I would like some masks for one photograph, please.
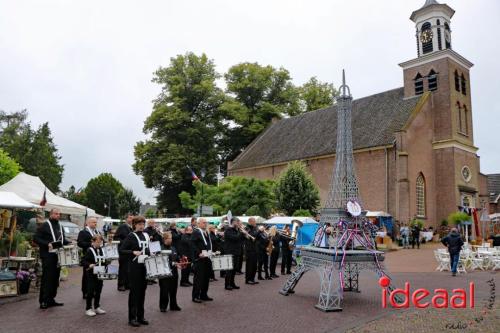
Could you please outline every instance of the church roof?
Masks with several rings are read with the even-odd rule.
[[[490,202],[494,202],[499,200],[500,192],[500,174],[491,174],[487,175],[487,183],[488,192],[490,195]]]
[[[231,170],[241,169],[316,157],[335,153],[337,131],[337,118],[336,105],[329,108],[308,112],[298,116],[283,119],[272,124],[243,151],[233,162]],[[352,118],[352,127],[353,149],[359,149],[392,144],[395,138],[395,132],[402,129],[409,119],[421,96],[403,99],[403,88],[398,88],[374,95],[358,99],[353,101]]]

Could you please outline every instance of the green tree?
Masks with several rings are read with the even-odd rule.
[[[220,109],[227,119],[231,121],[235,126],[227,126],[223,141],[222,158],[225,162],[232,160],[272,122],[273,118],[280,118],[286,115],[295,115],[300,113],[298,89],[293,85],[289,72],[283,68],[277,69],[271,66],[263,66],[257,63],[246,62],[231,67],[225,75],[228,96]]]
[[[292,216],[297,217],[312,217],[312,215],[310,211],[306,209],[298,209],[300,210],[296,210],[292,215]]]
[[[85,192],[85,189],[82,189],[82,188],[77,191],[75,187],[75,186],[71,185],[66,192],[62,192],[62,196],[67,199],[78,203],[87,206],[87,200]]]
[[[219,186],[203,184],[203,204],[213,206],[214,210],[218,214],[223,214],[230,210],[235,215],[259,215],[265,217],[269,216],[276,203],[273,190],[274,182],[270,180],[261,180],[253,178],[238,177],[232,176],[225,179]],[[196,211],[199,206],[202,199],[201,190],[201,182],[195,182],[196,191],[194,195],[184,192],[179,194],[180,199],[184,208]]]
[[[141,200],[136,197],[131,189],[123,188],[118,194],[116,199],[118,208],[118,216],[121,217],[125,216],[127,213],[131,212],[138,213],[140,209],[141,204]]]
[[[201,168],[206,170],[204,181],[210,183],[214,182],[220,159],[219,148],[219,141],[225,125],[219,108],[225,98],[222,90],[216,86],[216,81],[220,76],[215,69],[215,64],[204,54],[198,56],[192,53],[188,53],[171,59],[169,67],[160,67],[154,74],[153,82],[162,85],[162,91],[154,102],[152,113],[145,122],[143,132],[148,135],[149,139],[137,143],[135,147],[135,161],[133,168],[136,174],[141,175],[146,187],[156,189],[159,193],[157,200],[159,208],[167,208],[174,213],[182,209],[178,195],[183,191],[193,192],[191,176],[187,168],[187,164],[200,175]]]
[[[7,182],[13,178],[19,173],[21,168],[17,162],[11,158],[10,158],[8,154],[6,153],[1,149],[0,150],[0,185],[1,185]]]
[[[42,124],[36,131],[31,129],[31,125],[27,121],[27,114],[26,109],[15,113],[8,114],[4,112],[0,112],[0,147],[19,163],[25,173],[32,175],[37,176],[54,192],[58,192],[62,178],[64,167],[60,161],[61,158],[55,145],[52,136],[48,123]]]
[[[303,209],[311,211],[315,211],[319,204],[320,200],[318,189],[314,182],[311,175],[307,172],[306,167],[303,162],[297,161],[289,163],[288,167],[281,173],[276,183],[275,192],[276,195],[278,208],[284,210],[288,215],[292,215],[296,210]]]
[[[146,219],[147,218],[155,218],[157,215],[157,211],[155,209],[151,208],[150,208],[149,209],[148,208],[144,214]]]
[[[331,106],[333,103],[333,98],[338,95],[338,91],[333,87],[333,84],[319,81],[316,77],[312,77],[310,80],[299,87],[299,94],[301,102],[302,111],[305,112],[313,111]]]
[[[471,220],[471,217],[467,214],[463,212],[454,212],[456,213],[451,213],[448,217],[448,221],[453,225],[457,225],[461,223],[462,222]]]
[[[106,216],[108,216],[108,210],[109,214],[112,218],[119,218],[118,196],[120,192],[124,190],[122,184],[109,173],[101,173],[100,175],[94,178],[90,179],[85,188],[85,194],[88,206],[93,209],[99,214]]]

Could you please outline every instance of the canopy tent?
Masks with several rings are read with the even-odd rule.
[[[17,209],[37,209],[41,208],[41,206],[34,204],[31,203],[23,199],[16,194],[17,193],[0,191],[0,208]]]
[[[300,246],[311,244],[313,240],[315,234],[318,227],[318,223],[310,217],[299,217],[281,216],[277,216],[268,220],[263,223],[265,225],[275,226],[279,229],[283,229],[287,225],[291,226],[293,220],[297,220],[302,221],[303,225],[298,231],[296,242],[297,247],[302,247]]]
[[[366,216],[367,217],[391,217],[391,215],[385,212],[381,211],[367,211]]]
[[[33,204],[37,205],[42,201],[45,191],[46,203],[43,209],[47,211],[53,209],[59,209],[64,214],[86,216],[86,207],[56,195],[48,189],[40,179],[39,177],[32,176],[22,172],[8,182],[0,186],[0,191],[9,192],[13,192],[23,199]]]

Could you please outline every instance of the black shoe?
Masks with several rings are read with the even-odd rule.
[[[288,291],[289,294],[293,294],[296,292],[293,290]]]
[[[258,279],[259,280],[263,280],[265,279],[259,276]]]
[[[118,291],[126,291],[126,288],[123,286],[119,286],[118,289]],[[133,322],[132,320],[131,322]],[[129,323],[130,325],[130,322]]]
[[[244,282],[247,284],[254,285],[258,283],[259,282],[249,281]]]
[[[267,280],[272,280],[272,278],[268,276],[269,277],[264,278]]]
[[[244,273],[240,271],[241,272],[236,272],[235,275],[240,275],[244,274]]]
[[[228,291],[233,290],[233,287],[229,286],[225,286],[225,290],[230,290]]]
[[[40,304],[40,309],[47,309],[49,307],[47,303],[43,302],[41,303]]]
[[[83,299],[86,299],[87,295],[85,294],[83,294]]]
[[[218,279],[214,278],[212,278],[211,281],[213,282],[220,281]]]
[[[173,311],[181,311],[182,309],[178,306],[173,306],[175,307],[170,307],[170,310]]]
[[[235,285],[230,286],[234,289],[240,289],[240,287],[236,285]]]
[[[135,320],[130,320],[128,324],[133,327],[140,327],[140,324]]]
[[[289,275],[291,274],[291,273],[290,271],[285,274]]]
[[[160,312],[165,312],[168,311],[164,308],[160,308]]]
[[[139,324],[144,325],[149,325],[149,322],[148,321],[144,319],[141,319],[137,321]]]
[[[202,300],[197,298],[193,298],[192,301],[192,302],[197,303],[202,303]]]
[[[452,276],[456,276],[456,272],[454,272],[453,271]]]
[[[201,300],[204,301],[213,301],[213,298],[211,298],[207,296],[206,297],[202,297]]]
[[[191,285],[187,283],[180,283],[180,286],[183,287],[190,287]]]
[[[147,280],[147,285],[151,285],[155,284],[155,281],[151,280]]]
[[[271,275],[272,278],[278,278],[279,276],[275,274]]]
[[[60,306],[64,306],[64,303],[59,303],[55,301],[53,301],[48,304],[49,307]]]

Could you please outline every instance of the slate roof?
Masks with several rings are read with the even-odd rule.
[[[494,202],[499,199],[500,193],[500,174],[491,174],[487,175],[487,182],[488,192],[490,195],[490,202]]]
[[[233,162],[231,170],[234,170],[315,157],[335,153],[337,120],[336,105],[328,108],[310,112],[297,116],[280,120],[272,124],[243,151]],[[354,149],[366,148],[392,144],[395,138],[394,133],[404,127],[421,96],[403,99],[403,87],[391,90],[359,99],[353,101],[352,121],[353,145]]]

